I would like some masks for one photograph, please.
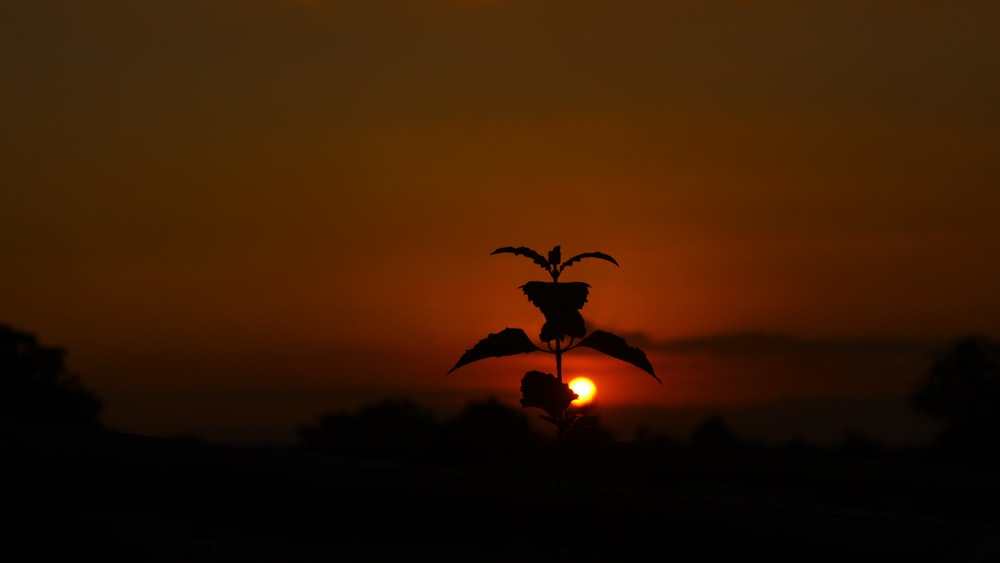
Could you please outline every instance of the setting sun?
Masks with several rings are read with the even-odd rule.
[[[579,406],[588,404],[593,401],[596,394],[596,387],[592,380],[585,377],[578,377],[569,382],[569,386],[579,397],[571,403],[574,405]]]

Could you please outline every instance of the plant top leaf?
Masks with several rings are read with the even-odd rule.
[[[550,262],[535,250],[523,246],[521,247],[503,247],[495,250],[490,254],[493,255],[503,253],[509,253],[528,257],[535,263],[544,269],[549,270],[550,266]]]
[[[547,258],[543,257],[540,253],[532,249],[525,247],[503,247],[495,250],[490,254],[509,253],[525,256],[532,259],[537,264],[549,273],[553,281],[558,281],[559,277],[565,268],[585,258],[597,258],[608,261],[618,266],[618,262],[610,255],[600,252],[588,252],[579,254],[572,257],[565,262],[562,262],[561,253],[561,247],[557,244],[548,254]]]
[[[565,268],[585,258],[596,258],[608,261],[619,267],[618,263],[614,258],[607,254],[600,252],[586,252],[573,256],[560,265],[560,271]]]
[[[628,345],[624,339],[612,333],[604,331],[595,331],[579,342],[578,346],[589,347],[605,354],[633,365],[648,373],[655,379],[662,384],[662,382],[655,374],[652,366],[645,354],[641,349]]]
[[[506,328],[498,333],[492,333],[475,344],[473,348],[466,351],[454,366],[448,372],[449,374],[460,367],[469,363],[490,357],[500,357],[533,352],[539,349],[531,340],[522,329]]]
[[[548,254],[548,261],[551,266],[555,266],[561,263],[561,247],[557,244]]]

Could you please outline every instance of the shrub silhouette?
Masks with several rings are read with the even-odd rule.
[[[304,426],[299,428],[299,435],[308,449],[327,452],[342,456],[399,461],[425,461],[435,444],[439,430],[439,425],[430,411],[412,401],[385,400],[374,404],[363,406],[357,413],[339,412],[326,414],[321,417],[317,426]]]
[[[945,425],[938,438],[938,445],[947,452],[965,457],[1000,459],[1000,450],[996,445],[997,437],[1000,432],[1000,345],[984,336],[970,336],[960,340],[950,349],[935,360],[926,379],[910,396],[909,403],[915,409],[942,421]]]
[[[0,419],[36,422],[61,426],[92,428],[101,428],[99,416],[103,406],[99,398],[91,391],[83,386],[79,378],[68,373],[65,363],[65,349],[42,346],[32,334],[14,329],[5,325],[0,325]]]
[[[704,421],[691,432],[690,443],[692,447],[703,449],[729,449],[738,447],[742,445],[741,441],[737,436],[726,424],[720,415],[713,415]]]
[[[503,464],[520,464],[540,448],[542,440],[533,429],[529,420],[519,411],[491,398],[484,401],[468,403],[458,415],[440,424],[428,409],[412,401],[387,400],[363,406],[356,412],[336,412],[323,415],[315,426],[300,426],[299,436],[305,449],[317,452],[356,458],[462,465]]]
[[[441,454],[444,459],[452,462],[477,465],[484,464],[521,464],[540,449],[542,440],[532,427],[530,421],[519,411],[501,403],[495,397],[482,401],[469,402],[458,415],[444,424],[442,429]]]

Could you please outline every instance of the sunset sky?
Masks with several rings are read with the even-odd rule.
[[[489,255],[498,246],[607,252],[622,265],[586,260],[567,270],[563,280],[591,283],[590,300],[582,311],[590,326],[616,332],[648,352],[663,386],[637,369],[581,354],[566,365],[595,379],[603,404],[712,405],[823,398],[903,397],[947,341],[969,333],[1000,334],[1000,2],[649,0],[48,0],[5,3],[0,10],[0,187],[0,321],[69,350],[68,365],[106,401],[105,420],[113,429],[170,434],[208,428],[262,428],[311,422],[323,409],[389,395],[456,403],[499,393],[513,402],[525,369],[552,370],[551,357],[538,354],[479,362],[446,375],[461,353],[490,332],[520,326],[536,337],[542,318],[517,287],[545,274],[524,257]]]

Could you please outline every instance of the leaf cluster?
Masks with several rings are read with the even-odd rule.
[[[557,279],[565,268],[585,258],[598,258],[618,265],[617,261],[609,255],[599,252],[580,253],[562,262],[560,246],[555,246],[546,257],[534,250],[526,247],[504,247],[494,250],[491,254],[509,253],[527,257],[551,274],[552,282],[532,281],[522,285],[521,289],[531,302],[539,308],[546,319],[539,338],[548,344],[548,349],[536,346],[522,329],[506,328],[481,340],[472,348],[466,351],[448,373],[472,362],[491,357],[501,357],[540,351],[563,353],[579,347],[589,348],[630,364],[644,371],[660,382],[644,352],[638,348],[628,345],[623,338],[606,331],[595,331],[587,335],[584,321],[580,311],[588,299],[589,284],[581,282],[559,283]],[[561,342],[568,336],[570,340],[567,346],[561,346]],[[555,352],[552,348],[553,340],[557,343]]]
[[[518,328],[506,328],[500,332],[489,335],[475,344],[472,348],[466,351],[448,373],[450,373],[467,364],[491,357],[502,357],[538,351],[552,352],[535,345],[523,330]],[[563,353],[582,347],[589,348],[632,365],[644,371],[661,383],[645,353],[639,348],[629,345],[625,339],[610,332],[597,330],[593,332],[578,342],[562,350]]]

